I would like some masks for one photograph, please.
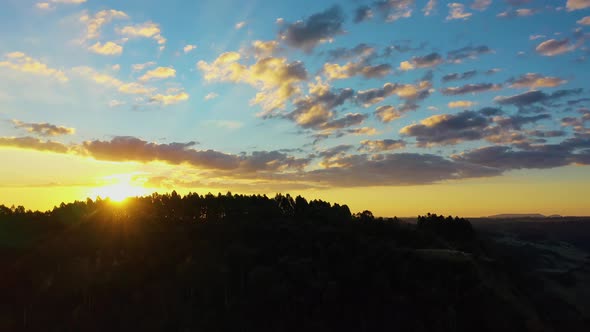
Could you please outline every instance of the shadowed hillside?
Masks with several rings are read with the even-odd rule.
[[[198,195],[190,194],[183,197],[175,193],[128,199],[122,203],[100,200],[63,204],[46,213],[27,211],[23,207],[12,208],[0,207],[0,331],[433,331],[559,331],[582,331],[588,316],[558,300],[553,302],[560,319],[544,317],[543,281],[525,274],[504,258],[504,249],[489,238],[478,235],[468,220],[430,214],[418,217],[416,224],[406,224],[395,218],[375,218],[370,211],[352,214],[347,206],[289,196]]]

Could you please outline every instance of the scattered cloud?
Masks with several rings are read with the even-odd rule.
[[[452,87],[444,88],[439,91],[445,95],[459,95],[472,93],[471,94],[493,91],[501,89],[501,84],[483,83],[479,83],[477,84],[467,84],[462,86],[456,87]]]
[[[164,46],[167,40],[161,34],[161,30],[159,25],[155,23],[151,22],[146,22],[141,24],[135,25],[129,25],[122,28],[117,29],[117,32],[122,35],[131,38],[150,38],[156,41],[160,46],[161,50]]]
[[[482,11],[486,10],[491,4],[492,2],[492,0],[474,0],[470,7],[472,9]]]
[[[86,30],[84,38],[86,40],[96,39],[100,37],[101,29],[103,25],[107,24],[116,19],[128,19],[129,17],[124,11],[110,10],[103,10],[98,12],[92,16],[86,13],[80,17],[80,21],[86,25]]]
[[[373,12],[369,6],[364,5],[357,8],[354,13],[354,20],[353,18],[354,23],[358,23],[369,20],[373,17]]]
[[[529,91],[519,94],[507,97],[503,96],[498,96],[494,98],[495,102],[501,105],[512,105],[522,107],[537,103],[545,103],[549,101],[554,100],[581,93],[583,89],[572,89],[570,90],[559,90],[554,92],[550,94],[537,90]]]
[[[408,61],[404,61],[400,63],[400,69],[405,71],[408,70],[412,70],[418,68],[425,68],[438,66],[440,64],[444,61],[441,55],[435,52],[434,52],[427,55],[414,57]]]
[[[12,70],[35,75],[50,77],[61,82],[67,82],[68,78],[62,70],[52,68],[38,60],[21,52],[12,52],[4,54],[4,60],[0,60],[0,68],[7,68]]]
[[[471,70],[466,72],[460,73],[452,73],[444,75],[441,80],[446,83],[449,82],[454,81],[471,79],[477,75],[477,71],[475,70]]]
[[[570,44],[569,39],[560,39],[562,40],[555,39],[551,39],[543,42],[538,45],[535,50],[538,53],[545,56],[554,56],[569,52],[575,49],[575,46]]]
[[[150,102],[157,102],[166,105],[176,104],[180,102],[185,101],[189,99],[189,95],[185,92],[181,92],[177,94],[169,94],[165,95],[161,94],[157,94],[151,97],[150,98]]]
[[[466,12],[465,11],[464,5],[460,3],[450,3],[446,5],[449,7],[449,13],[447,17],[446,16],[446,20],[465,20],[469,19],[472,15],[472,13]]]
[[[87,49],[95,53],[103,55],[119,55],[123,52],[123,48],[122,46],[110,41],[107,42],[103,44],[99,42],[97,42]]]
[[[88,0],[49,0],[45,2],[39,2],[35,4],[36,8],[41,9],[47,10],[56,8],[51,5],[64,4],[79,4],[84,3]]]
[[[118,79],[112,76],[107,74],[101,73],[90,67],[86,66],[80,66],[72,68],[72,72],[80,76],[93,81],[99,84],[104,85],[110,87],[121,87],[124,83]]]
[[[156,65],[156,62],[151,61],[149,62],[138,64],[133,64],[132,66],[132,70],[135,71],[142,71],[145,69]]]
[[[48,140],[46,141],[36,138],[26,136],[28,137],[0,137],[0,146],[4,147],[8,147],[33,150],[50,152],[61,153],[68,153],[69,148],[63,144],[58,142]]]
[[[590,25],[590,16],[587,16],[577,21],[578,24],[583,25]]]
[[[438,0],[429,0],[425,6],[422,10],[423,11],[425,16],[430,16],[434,12],[437,5]]]
[[[174,68],[170,67],[158,67],[154,69],[147,72],[138,79],[143,82],[148,81],[154,79],[164,79],[177,76],[176,75],[176,71]]]
[[[577,10],[588,8],[590,7],[590,0],[567,0],[566,7],[568,11],[572,11]]]
[[[183,47],[183,52],[186,54],[196,49],[198,47],[195,45],[189,44]]]
[[[283,109],[289,99],[300,92],[297,84],[307,79],[307,72],[302,62],[299,61],[288,63],[286,58],[270,57],[259,59],[254,65],[245,65],[239,62],[241,55],[236,52],[227,52],[220,55],[217,59],[210,63],[203,61],[197,62],[197,68],[203,73],[204,77],[207,81],[224,81],[238,83],[246,83],[255,87],[259,90],[256,96],[251,102],[253,104],[258,104],[262,106],[266,113],[279,109]]]
[[[13,126],[16,128],[23,129],[30,133],[35,134],[41,136],[52,136],[71,135],[75,133],[75,129],[67,127],[55,125],[47,123],[27,123],[17,120],[12,120]]]
[[[155,88],[149,87],[147,87],[142,84],[134,82],[123,84],[118,89],[121,93],[131,94],[148,95],[152,94],[155,90]]]
[[[381,0],[373,3],[375,11],[381,14],[381,15],[385,20],[387,22],[394,22],[402,18],[407,18],[411,17],[415,3],[415,0]]]
[[[207,94],[204,98],[204,100],[211,100],[217,98],[219,95],[217,93],[211,92]]]
[[[374,153],[378,153],[382,152],[402,149],[406,147],[406,142],[402,140],[386,139],[381,140],[364,140],[360,142],[362,144],[358,151],[364,151]]]
[[[456,63],[460,63],[466,59],[477,59],[479,55],[494,53],[489,47],[484,45],[478,46],[468,46],[458,49],[447,52],[447,59],[451,62]]]
[[[380,121],[384,123],[388,123],[393,121],[403,116],[405,112],[397,109],[393,106],[389,105],[384,105],[376,108],[375,115]]]
[[[280,32],[280,39],[290,46],[301,49],[308,53],[312,51],[318,44],[327,42],[331,40],[336,36],[344,32],[342,28],[344,17],[339,6],[333,6],[325,11],[311,15],[307,19],[290,24],[285,25]]]
[[[448,107],[451,108],[470,108],[476,105],[477,105],[477,103],[472,101],[458,100],[460,101],[453,101],[448,103]]]
[[[236,30],[240,30],[241,29],[245,26],[246,26],[247,23],[245,21],[241,21],[241,22],[236,23],[234,27]]]
[[[223,120],[209,120],[205,122],[214,126],[220,128],[232,130],[238,129],[242,127],[243,127],[243,123],[237,121]]]
[[[568,82],[563,79],[557,77],[543,76],[539,74],[533,73],[528,73],[519,77],[510,79],[508,82],[511,83],[510,87],[515,88],[527,88],[534,89],[544,87],[556,87],[564,84]]]
[[[453,145],[465,141],[482,139],[485,135],[484,131],[490,123],[490,120],[479,112],[473,111],[465,111],[455,114],[448,114],[434,115],[420,121],[420,124],[414,124],[404,127],[400,130],[400,134],[415,138],[418,146],[425,147],[439,145]]]

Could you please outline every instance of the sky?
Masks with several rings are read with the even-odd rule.
[[[476,0],[452,2],[429,0],[340,1],[152,0],[0,0],[0,204],[47,210],[60,203],[96,196],[118,198],[155,192],[273,194],[286,193],[350,205],[352,212],[368,209],[381,216],[410,216],[430,212],[468,216],[483,216],[502,213],[535,213],[590,216],[590,84],[590,0]]]

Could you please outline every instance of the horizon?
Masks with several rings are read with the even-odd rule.
[[[583,0],[472,0],[449,3],[435,0],[339,1],[183,1],[48,0],[8,1],[0,15],[0,204],[45,211],[62,202],[109,197],[116,200],[158,192],[260,194],[284,193],[348,205],[352,211],[370,210],[377,216],[417,216],[430,212],[476,218],[504,214],[534,214],[589,217],[590,157],[590,2]]]

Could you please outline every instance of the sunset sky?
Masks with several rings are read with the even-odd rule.
[[[429,212],[475,216],[512,212],[590,216],[590,0],[472,0],[453,3],[433,0],[345,1],[149,0],[105,1],[93,0],[1,0],[0,19],[0,204],[47,210],[60,203],[88,197],[142,195],[156,191],[260,193],[270,195],[280,192],[348,204],[354,212],[367,208],[382,216],[409,216]]]

